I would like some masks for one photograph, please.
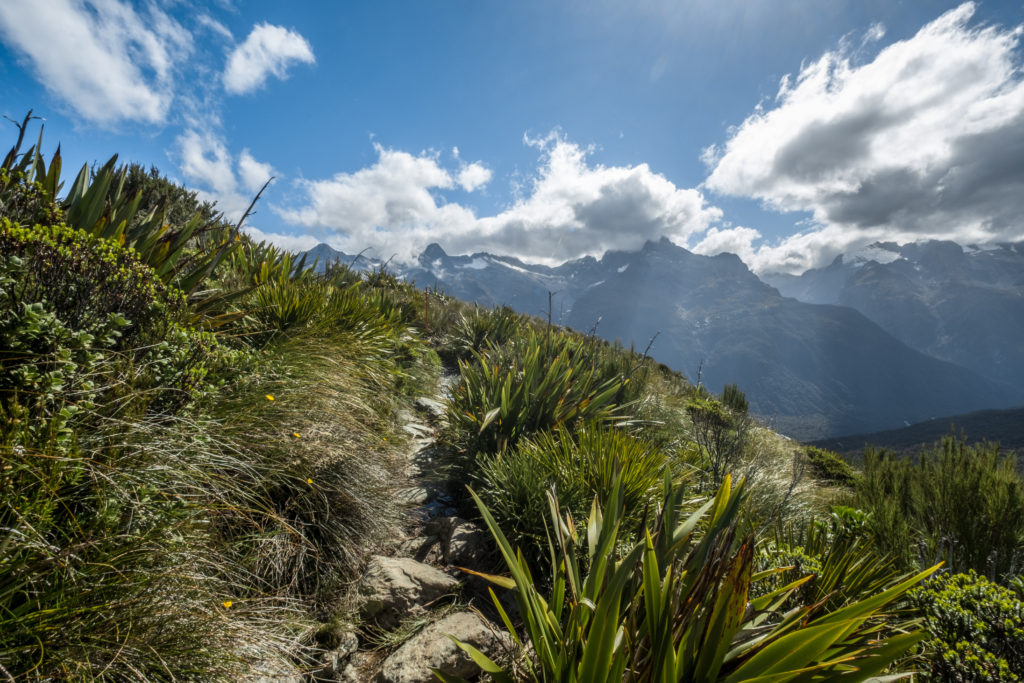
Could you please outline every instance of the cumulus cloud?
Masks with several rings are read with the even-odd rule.
[[[298,33],[282,27],[268,24],[257,24],[244,42],[235,47],[229,57],[223,77],[224,86],[228,92],[234,94],[245,94],[256,90],[263,86],[269,76],[285,80],[289,66],[295,63],[314,64],[315,60],[312,49],[308,41]]]
[[[473,208],[443,200],[442,190],[475,187],[484,174],[473,170],[477,178],[463,176],[476,162],[454,173],[442,167],[436,153],[415,155],[375,145],[379,160],[372,166],[328,179],[300,183],[306,199],[300,207],[280,210],[286,220],[313,229],[344,249],[358,251],[370,245],[382,255],[408,260],[417,255],[428,243],[436,241],[455,253],[481,250],[514,255],[537,262],[553,263],[586,255],[599,255],[609,249],[637,249],[647,240],[666,236],[681,244],[722,217],[719,209],[706,205],[699,190],[679,188],[646,165],[605,167],[588,161],[592,151],[555,134],[539,139],[526,139],[540,154],[538,172],[512,205],[492,216],[477,216]]]
[[[185,131],[176,141],[176,153],[179,165],[189,184],[202,200],[216,202],[218,210],[224,213],[225,217],[232,222],[237,221],[248,207],[255,193],[275,172],[269,164],[256,160],[248,149],[244,149],[236,160],[220,137],[212,132],[193,130]]]
[[[107,126],[120,121],[164,122],[174,96],[174,69],[190,54],[192,42],[190,34],[152,2],[143,14],[121,0],[53,0],[41,2],[24,1],[0,2],[0,32],[6,42],[27,58],[35,70],[39,81],[55,96],[64,100],[82,117]]]
[[[933,20],[911,38],[891,44],[866,63],[856,63],[844,46],[803,67],[795,78],[783,78],[773,107],[760,107],[734,130],[724,146],[706,149],[704,158],[711,168],[704,187],[720,193],[757,198],[772,210],[809,212],[819,229],[799,234],[774,245],[758,245],[752,256],[762,270],[800,270],[827,262],[839,249],[883,238],[900,241],[934,237],[975,243],[1024,238],[1020,216],[1024,210],[1024,91],[1018,48],[1022,27],[971,26],[974,3],[965,3]],[[868,42],[881,38],[882,28],[873,26],[865,37]]]
[[[269,163],[259,162],[252,156],[248,149],[243,149],[238,160],[238,167],[240,179],[243,186],[246,190],[253,193],[259,190],[275,173],[274,169]]]
[[[754,242],[760,240],[762,236],[760,232],[755,229],[746,227],[722,228],[711,227],[705,234],[700,242],[693,247],[692,252],[700,254],[713,255],[725,252],[736,254],[742,260],[749,265],[755,260]]]
[[[486,185],[492,179],[492,171],[478,162],[464,166],[459,172],[457,176],[457,183],[467,192],[472,192]]]

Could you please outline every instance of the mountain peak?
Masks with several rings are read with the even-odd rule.
[[[430,261],[447,258],[448,256],[444,249],[436,242],[428,245],[422,253],[421,258]]]

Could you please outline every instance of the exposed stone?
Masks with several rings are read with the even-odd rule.
[[[427,413],[430,418],[439,421],[445,417],[446,411],[445,405],[440,401],[424,396],[416,399],[415,403],[416,407]]]
[[[356,652],[349,659],[341,673],[338,676],[336,680],[342,683],[366,683],[372,679],[372,673],[378,660],[376,652]]]
[[[340,634],[338,646],[326,652],[320,657],[321,665],[311,673],[312,680],[317,682],[336,681],[340,680],[343,672],[347,666],[349,658],[358,650],[359,642],[357,635],[350,631]]]
[[[425,505],[431,498],[431,491],[425,487],[421,486],[414,486],[399,490],[395,498],[402,503],[417,506]]]
[[[244,683],[304,683],[306,677],[292,664],[282,660],[264,660],[254,663],[251,674],[243,678]]]
[[[444,596],[457,593],[459,582],[438,569],[409,558],[393,558],[381,556],[372,556],[367,571],[359,587],[359,593],[365,599],[361,611],[364,617],[375,619],[379,625],[388,628],[396,626],[403,617],[425,613],[425,606]]]
[[[379,678],[384,683],[430,683],[437,680],[431,670],[435,668],[448,675],[468,678],[480,670],[469,656],[452,642],[446,634],[472,645],[492,658],[501,646],[503,640],[490,625],[473,612],[459,612],[447,616],[429,626],[404,644],[384,661]]]
[[[490,534],[478,525],[458,518],[453,518],[445,555],[445,559],[448,564],[475,569],[482,569],[487,562],[491,553],[492,541]]]

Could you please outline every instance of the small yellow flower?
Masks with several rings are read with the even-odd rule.
[[[307,484],[313,484],[313,482],[312,478],[307,478]]]
[[[231,600],[227,600],[222,603],[224,608],[228,609],[232,607],[233,603]]]
[[[268,394],[264,397],[269,401],[274,401],[274,397],[272,395]]]
[[[292,435],[295,438],[300,438],[300,433],[296,432],[293,432]]]

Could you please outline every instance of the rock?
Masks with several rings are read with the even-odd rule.
[[[342,683],[366,683],[371,679],[374,666],[377,660],[376,654],[372,652],[355,652],[349,659],[343,670],[338,676],[336,680]]]
[[[326,652],[320,657],[321,665],[310,673],[313,681],[338,681],[346,668],[350,657],[358,650],[359,642],[358,638],[354,632],[345,632],[339,636],[339,645],[333,649]]]
[[[410,505],[417,506],[425,505],[431,498],[431,492],[428,488],[421,486],[412,486],[398,491],[396,498],[399,502]]]
[[[458,518],[453,518],[445,554],[445,560],[447,564],[476,569],[480,569],[484,567],[490,556],[492,548],[492,538],[490,534],[478,525]]]
[[[397,626],[402,617],[425,613],[424,606],[444,596],[457,593],[459,582],[438,569],[409,558],[392,558],[381,556],[372,556],[367,571],[359,587],[359,593],[365,599],[361,611],[364,617],[375,619],[380,626],[391,628]]]
[[[437,421],[441,420],[445,417],[446,411],[444,403],[429,397],[422,396],[416,399],[415,404],[417,408],[426,412],[429,417]]]
[[[291,663],[280,660],[265,660],[254,663],[252,673],[241,680],[245,683],[304,683],[305,678],[301,671]]]
[[[445,634],[449,634],[474,646],[492,658],[504,641],[492,627],[474,612],[459,612],[447,616],[429,626],[404,644],[385,660],[378,679],[384,683],[432,683],[437,680],[430,669],[435,668],[448,675],[468,678],[480,670],[469,656],[455,645]]]
[[[444,549],[441,544],[442,539],[435,535],[426,534],[417,536],[406,541],[397,546],[396,556],[409,557],[419,562],[434,565],[443,564],[443,555]]]

